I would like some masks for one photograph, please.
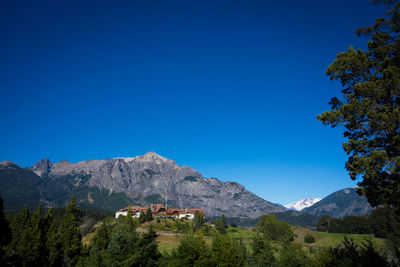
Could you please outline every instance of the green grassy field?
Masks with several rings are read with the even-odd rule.
[[[345,238],[352,239],[359,245],[368,240],[372,241],[378,249],[384,245],[384,239],[374,237],[372,234],[355,234],[333,233],[315,232],[303,227],[293,226],[292,229],[295,234],[295,238],[293,242],[304,247],[334,247],[340,244]],[[169,220],[166,222],[159,223],[153,222],[144,224],[137,230],[140,232],[146,231],[146,228],[151,224],[157,228],[158,232],[157,242],[161,253],[169,253],[174,249],[178,247],[182,233],[180,234],[174,234],[174,224]],[[255,229],[237,228],[227,227],[227,234],[233,238],[240,240],[245,244],[249,250],[252,237],[256,234]],[[304,242],[304,236],[308,234],[312,235],[315,239],[315,243],[308,244]],[[94,233],[92,233],[82,238],[83,243],[89,245]],[[205,237],[207,243],[211,245],[212,238],[210,237]],[[170,227],[165,227],[165,223],[170,224],[172,229],[167,229]],[[279,242],[272,242],[273,245],[279,245]]]
[[[368,240],[372,241],[377,247],[381,247],[384,243],[384,239],[374,237],[374,235],[370,234],[354,234],[336,233],[314,232],[308,229],[296,226],[292,228],[292,229],[296,236],[294,242],[304,246],[325,247],[333,247],[339,245],[343,241],[345,237],[348,239],[353,239],[356,243],[360,245],[364,242]],[[307,244],[304,241],[304,236],[307,234],[311,234],[315,239],[315,243]]]
[[[229,227],[227,228],[227,232],[232,238],[239,239],[250,239],[254,236],[256,232],[250,229],[242,228],[235,228]]]

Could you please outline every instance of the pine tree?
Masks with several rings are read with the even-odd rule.
[[[193,230],[196,231],[200,229],[204,224],[205,222],[203,216],[200,211],[195,211],[193,222]]]
[[[142,211],[139,216],[138,220],[139,224],[141,224],[145,222],[146,220],[146,214]]]
[[[30,266],[34,260],[34,256],[32,248],[32,241],[31,243],[32,238],[31,234],[32,234],[31,218],[29,210],[26,205],[21,210],[19,214],[14,218],[12,225],[13,239],[12,243],[12,247],[15,252],[13,261],[18,265],[25,266]]]
[[[31,265],[36,266],[47,266],[47,251],[46,247],[47,231],[44,220],[42,212],[42,207],[41,202],[36,210],[32,215],[31,220],[30,237],[32,238],[30,239],[32,251],[31,252],[33,256]]]
[[[213,240],[211,249],[212,257],[214,262],[214,266],[245,266],[246,262],[246,256],[247,252],[245,246],[237,241],[232,239],[229,235],[217,235]]]
[[[253,242],[251,243],[252,255],[252,261],[254,266],[275,266],[275,259],[273,253],[273,249],[272,247],[266,238],[260,234],[257,235],[253,237]]]
[[[0,196],[0,262],[5,262],[5,254],[4,249],[5,251],[5,246],[7,245],[11,242],[12,238],[11,230],[9,222],[6,217],[4,213],[3,202],[2,198]],[[1,263],[0,266],[2,265]]]
[[[152,212],[150,208],[148,208],[145,215],[145,221],[151,221],[153,219]]]
[[[50,208],[44,218],[44,219],[47,230],[46,246],[47,250],[48,260],[48,266],[61,266],[63,263],[63,254],[64,249],[63,244],[61,239],[61,235],[56,226],[54,218],[52,215],[52,212]]]
[[[347,141],[342,145],[349,158],[345,166],[352,180],[360,180],[358,193],[366,196],[370,204],[375,207],[382,205],[397,208],[400,213],[400,33],[400,1],[389,1],[395,3],[393,9],[389,10],[384,17],[378,18],[373,26],[362,28],[356,31],[358,35],[364,34],[370,36],[367,52],[350,46],[348,50],[337,54],[336,59],[328,68],[326,73],[331,79],[340,81],[343,88],[341,96],[332,98],[330,102],[331,110],[325,112],[317,117],[324,125],[343,126],[343,134]]]
[[[121,263],[134,255],[135,251],[137,251],[139,245],[138,244],[139,236],[135,230],[128,226],[124,224],[119,224],[116,228],[114,232],[112,233],[110,241],[108,247],[108,256],[110,263],[116,264]]]
[[[64,262],[68,265],[72,265],[76,264],[82,251],[81,234],[79,228],[79,212],[76,206],[74,195],[68,205],[65,213],[62,219],[60,227],[61,240],[62,240],[64,247]]]
[[[139,240],[139,250],[135,253],[134,258],[134,260],[130,263],[133,263],[133,266],[158,266],[158,262],[161,257],[161,255],[159,251],[158,250],[158,245],[156,241],[157,235],[152,226],[150,225],[148,232],[144,233]]]

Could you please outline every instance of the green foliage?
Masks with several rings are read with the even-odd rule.
[[[198,230],[204,225],[205,221],[203,216],[200,211],[195,211],[193,222],[193,230],[196,231]]]
[[[72,197],[70,202],[67,207],[66,212],[63,217],[60,226],[60,236],[64,246],[64,258],[67,265],[72,265],[76,264],[78,260],[81,253],[82,248],[81,235],[79,228],[79,212],[76,206],[75,199],[76,198]]]
[[[337,219],[326,215],[323,215],[320,220],[317,226],[317,230],[319,231],[335,233],[347,233],[362,234],[366,234],[371,233],[370,220],[369,216],[347,216],[341,219]]]
[[[332,266],[372,266],[388,266],[386,261],[376,250],[371,242],[364,243],[361,247],[356,244],[353,240],[349,240],[345,238],[343,242],[338,246],[334,248],[330,249],[330,260],[329,265]]]
[[[307,243],[315,243],[315,239],[313,235],[309,234],[306,234],[304,237],[304,242]]]
[[[304,251],[302,250],[301,246],[299,246],[292,244],[286,244],[279,250],[279,254],[277,262],[277,266],[284,267],[306,267],[310,266],[311,262]]]
[[[393,244],[396,247],[400,248],[400,216],[396,213],[394,209],[382,208],[377,208],[369,216],[347,216],[342,219],[333,218],[326,215],[322,216],[317,227],[318,231],[334,233],[356,233],[360,234],[373,233],[376,237],[389,239]]]
[[[131,260],[131,263],[133,263],[133,266],[158,266],[158,264],[161,258],[161,254],[158,250],[158,245],[156,241],[157,235],[151,225],[150,226],[148,232],[144,233],[141,237],[139,241],[139,246],[140,248],[136,254],[139,254],[134,257],[134,261]]]
[[[230,225],[230,227],[235,228],[237,228],[237,226],[235,222],[231,222]]]
[[[138,242],[139,236],[135,230],[135,229],[126,224],[119,224],[116,228],[111,237],[108,247],[108,252],[110,261],[116,263],[121,263],[128,258],[133,256],[136,249],[138,249]]]
[[[212,243],[211,250],[214,266],[245,266],[247,261],[247,252],[246,248],[243,243],[233,239],[228,235],[217,235],[214,239]]]
[[[179,245],[177,249],[173,251],[170,257],[168,257],[168,266],[205,266],[205,263],[210,263],[211,256],[211,252],[209,246],[205,242],[201,235],[187,235],[181,239]]]
[[[91,241],[91,246],[98,248],[100,250],[105,251],[107,248],[111,238],[111,225],[110,227],[107,223],[103,223],[98,229],[93,237]]]
[[[143,212],[141,212],[138,219],[139,224],[141,224],[145,222],[146,220],[146,214]]]
[[[257,229],[259,232],[264,234],[267,239],[272,240],[278,241],[282,241],[284,242],[293,240],[294,236],[294,234],[291,229],[290,225],[285,222],[278,221],[275,216],[276,215],[270,214],[265,214],[260,217],[259,223],[258,221],[257,225]]]
[[[56,226],[55,220],[52,215],[52,211],[50,208],[45,216],[45,222],[48,227],[46,244],[48,256],[48,262],[49,266],[61,266],[63,263],[64,258],[63,255],[63,248],[64,250],[63,244],[61,239],[61,235],[58,231],[57,227]]]
[[[275,266],[275,262],[274,251],[268,240],[263,236],[261,234],[257,234],[252,238],[251,249],[252,249],[251,260],[252,266],[261,266],[259,267]]]
[[[217,231],[221,234],[225,234],[226,232],[226,227],[222,220],[223,219],[218,218],[220,219],[216,219],[215,223],[215,227]]]
[[[0,261],[2,261],[4,254],[5,246],[9,244],[11,242],[12,238],[11,229],[8,221],[4,213],[3,202],[2,198],[0,196],[0,230],[1,228],[0,235]]]
[[[276,218],[280,221],[282,221],[286,222],[291,225],[295,225],[304,227],[306,228],[315,230],[319,220],[319,216],[314,215],[302,212],[294,211],[289,210],[291,211],[279,212],[281,213],[275,213]]]
[[[145,221],[151,221],[153,219],[152,212],[150,208],[148,208],[145,214]]]
[[[156,240],[157,235],[151,226],[147,233],[145,233],[140,236],[136,231],[136,227],[133,226],[125,221],[122,223],[117,225],[115,230],[113,232],[108,247],[106,258],[109,266],[158,266],[161,256],[158,250],[158,246]],[[95,249],[91,255],[94,260],[101,258],[102,253],[98,253]]]
[[[367,51],[357,50],[350,46],[348,50],[337,55],[335,61],[328,67],[327,74],[333,80],[339,80],[344,88],[342,101],[335,97],[330,100],[331,110],[318,115],[318,120],[333,127],[343,125],[345,129],[344,134],[348,141],[343,144],[344,151],[350,156],[345,165],[352,179],[363,178],[358,184],[361,188],[358,192],[367,196],[368,200],[372,206],[386,205],[395,207],[400,210],[400,78],[400,63],[399,59],[400,41],[400,2],[397,3],[394,8],[387,13],[385,18],[379,18],[372,27],[367,27],[356,30],[359,35],[363,34],[371,36]]]

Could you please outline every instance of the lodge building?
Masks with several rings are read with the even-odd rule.
[[[168,208],[161,204],[151,204],[150,207],[133,206],[129,206],[125,208],[118,210],[115,215],[115,219],[122,215],[123,216],[127,216],[130,209],[134,217],[138,218],[142,212],[144,213],[150,208],[152,212],[153,217],[167,218],[167,217],[179,219],[183,218],[188,219],[193,219],[196,211],[199,211],[205,218],[206,212],[202,209],[187,209],[189,208],[182,209]]]

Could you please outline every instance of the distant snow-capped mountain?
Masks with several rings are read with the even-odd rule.
[[[293,210],[301,211],[303,209],[309,207],[318,202],[322,199],[321,198],[317,198],[307,197],[305,198],[304,198],[295,202],[285,205],[286,208]]]

